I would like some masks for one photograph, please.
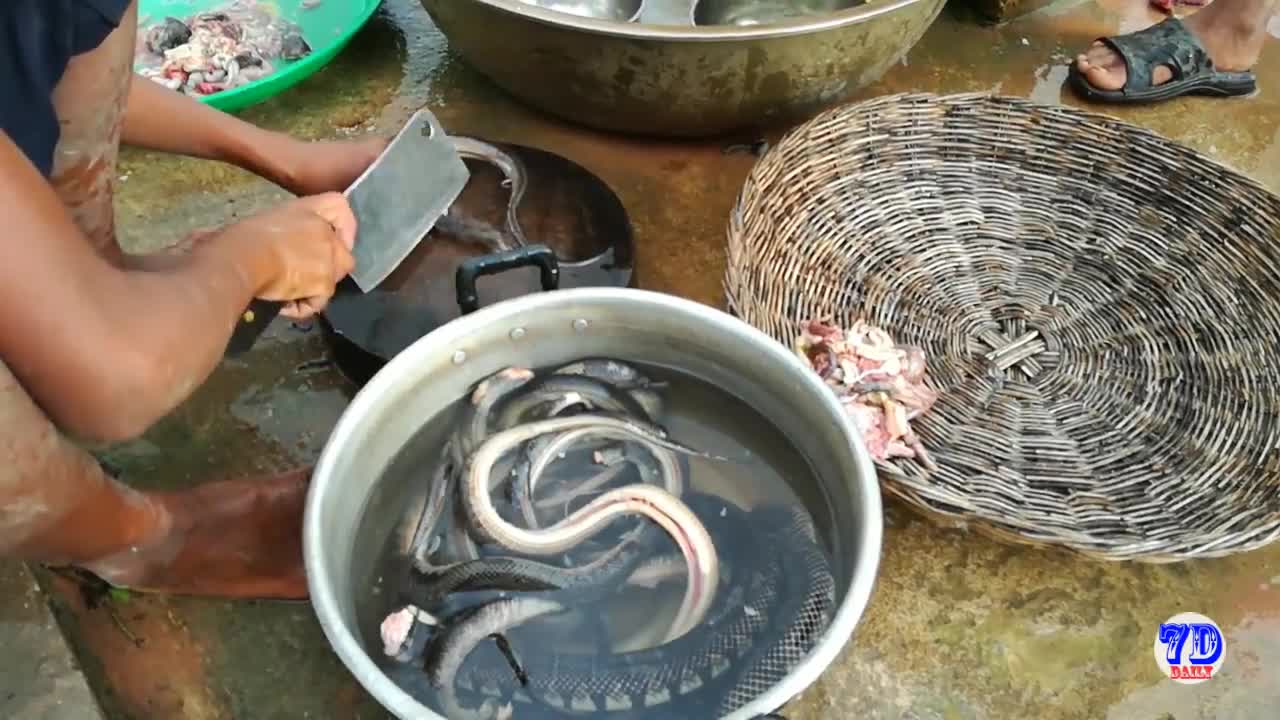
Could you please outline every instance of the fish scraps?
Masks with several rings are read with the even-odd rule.
[[[925,384],[926,359],[924,351],[917,347],[898,345],[885,330],[860,321],[847,330],[818,320],[810,320],[802,324],[802,330],[792,348],[833,390],[858,429],[870,454],[881,461],[899,457],[917,459],[932,471],[938,468],[910,425],[910,421],[929,411],[939,396]]]
[[[297,60],[312,53],[298,25],[272,12],[255,0],[235,0],[222,9],[203,12],[185,19],[169,17],[140,31],[134,69],[139,74],[173,90],[196,96],[206,96],[248,84],[274,72],[278,62]]]

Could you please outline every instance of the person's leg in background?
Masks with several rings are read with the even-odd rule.
[[[1280,0],[1216,0],[1187,18],[1167,20],[1144,31],[1097,41],[1077,57],[1072,68],[1073,83],[1087,97],[1104,101],[1161,100],[1195,91],[1225,95],[1247,94],[1255,88],[1252,72],[1268,36],[1267,23],[1280,6]]]

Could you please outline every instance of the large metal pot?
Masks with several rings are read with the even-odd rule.
[[[881,496],[871,459],[834,395],[786,348],[750,326],[711,307],[667,295],[632,289],[587,288],[549,292],[504,301],[442,325],[391,360],[354,398],[328,440],[313,477],[304,520],[304,555],[312,601],[323,630],[342,661],[371,695],[400,719],[436,720],[440,718],[392,682],[369,655],[381,611],[374,589],[403,540],[403,531],[426,495],[424,463],[449,430],[447,409],[481,379],[511,364],[540,368],[586,356],[607,356],[680,368],[735,394],[769,418],[814,468],[818,484],[803,497],[833,554],[838,608],[831,625],[812,653],[779,684],[730,717],[743,720],[773,711],[814,681],[844,647],[867,605],[878,569],[882,532]]]
[[[450,42],[468,62],[514,96],[553,115],[596,128],[637,134],[695,137],[796,119],[842,99],[880,78],[916,44],[943,7],[945,0],[877,0],[859,7],[758,26],[702,26],[648,25],[570,15],[514,0],[420,0]]]

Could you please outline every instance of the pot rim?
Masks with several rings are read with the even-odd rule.
[[[858,24],[925,0],[887,0],[883,2],[873,2],[857,7],[809,17],[802,17],[766,25],[745,27],[733,26],[671,26],[628,23],[577,16],[547,9],[517,0],[448,0],[448,2],[472,2],[487,6],[543,24],[595,34],[628,39],[697,42],[725,42],[773,39],[820,32]],[[425,5],[433,0],[421,0]]]
[[[432,719],[447,720],[406,693],[379,668],[343,620],[334,591],[334,583],[323,557],[326,537],[316,506],[321,495],[334,495],[331,486],[340,481],[333,473],[340,454],[366,417],[391,401],[390,394],[405,382],[405,371],[422,364],[423,357],[441,346],[453,346],[466,340],[472,326],[501,322],[511,314],[554,308],[562,304],[595,300],[636,301],[652,306],[655,312],[666,310],[695,316],[711,325],[726,325],[765,354],[796,369],[796,381],[811,386],[831,417],[838,418],[840,431],[849,441],[858,477],[845,480],[862,486],[853,494],[865,504],[860,514],[859,543],[848,558],[856,570],[831,623],[813,650],[779,682],[723,720],[746,720],[775,711],[815,682],[849,642],[868,605],[878,577],[882,549],[883,519],[882,498],[875,466],[846,412],[818,377],[789,350],[753,326],[714,307],[664,293],[638,289],[589,287],[540,293],[499,302],[445,324],[420,339],[392,359],[357,393],[335,426],[314,469],[304,509],[303,528],[303,560],[312,607],[330,646],[358,682],[384,707],[400,718],[421,717],[424,707]]]

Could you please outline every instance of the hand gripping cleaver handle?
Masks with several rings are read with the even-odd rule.
[[[361,227],[362,242],[354,250],[356,265],[350,276],[361,289],[367,292],[382,281],[404,258],[448,209],[466,184],[469,174],[456,148],[435,117],[425,108],[415,113],[377,159],[345,192]],[[280,312],[283,303],[255,298],[244,312],[233,331],[225,355],[234,356],[247,352]],[[428,183],[406,182],[406,178],[420,180],[425,165]],[[404,203],[406,192],[410,201]]]

